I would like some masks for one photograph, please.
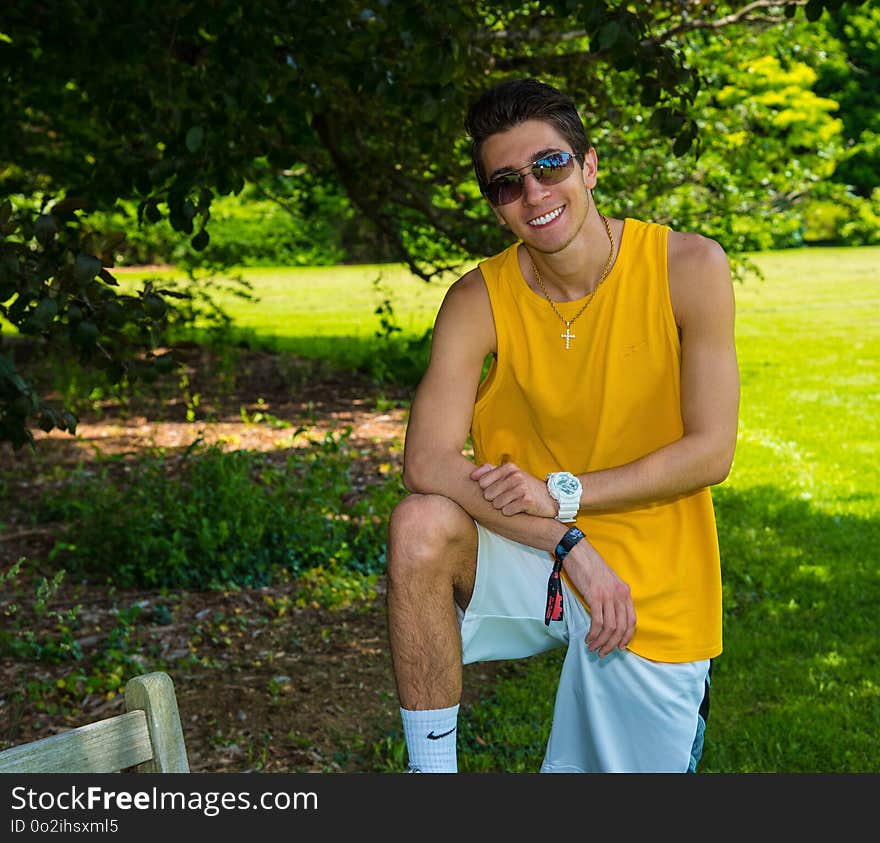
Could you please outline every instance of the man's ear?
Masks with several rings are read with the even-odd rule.
[[[492,210],[495,215],[497,220],[502,227],[507,225],[506,221],[503,216],[499,210],[496,206],[492,205]]]
[[[598,162],[597,155],[595,148],[591,147],[584,156],[584,162],[582,170],[582,176],[586,188],[591,189],[595,188],[597,181]]]

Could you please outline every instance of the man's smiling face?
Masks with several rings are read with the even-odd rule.
[[[524,175],[522,196],[508,204],[493,206],[497,218],[528,246],[548,254],[559,252],[573,241],[586,219],[590,204],[589,191],[596,184],[596,160],[594,150],[589,150],[582,169],[577,162],[569,177],[554,185],[542,184],[530,173]],[[574,153],[569,143],[551,123],[531,119],[485,139],[481,151],[484,171],[490,181],[504,172],[521,171],[534,161],[552,152]]]

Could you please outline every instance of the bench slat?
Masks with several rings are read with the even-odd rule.
[[[0,752],[0,773],[113,773],[148,762],[153,756],[146,716],[144,710],[134,710],[126,713],[82,726]]]

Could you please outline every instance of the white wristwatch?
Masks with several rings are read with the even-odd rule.
[[[564,523],[574,522],[580,507],[580,501],[582,490],[582,485],[579,479],[571,473],[563,471],[564,472],[553,472],[547,475],[547,488],[549,493],[558,503],[558,511],[556,519]]]

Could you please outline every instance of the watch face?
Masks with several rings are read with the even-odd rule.
[[[578,493],[580,484],[576,477],[568,473],[558,474],[553,478],[553,486],[561,493],[565,495],[572,495]]]

